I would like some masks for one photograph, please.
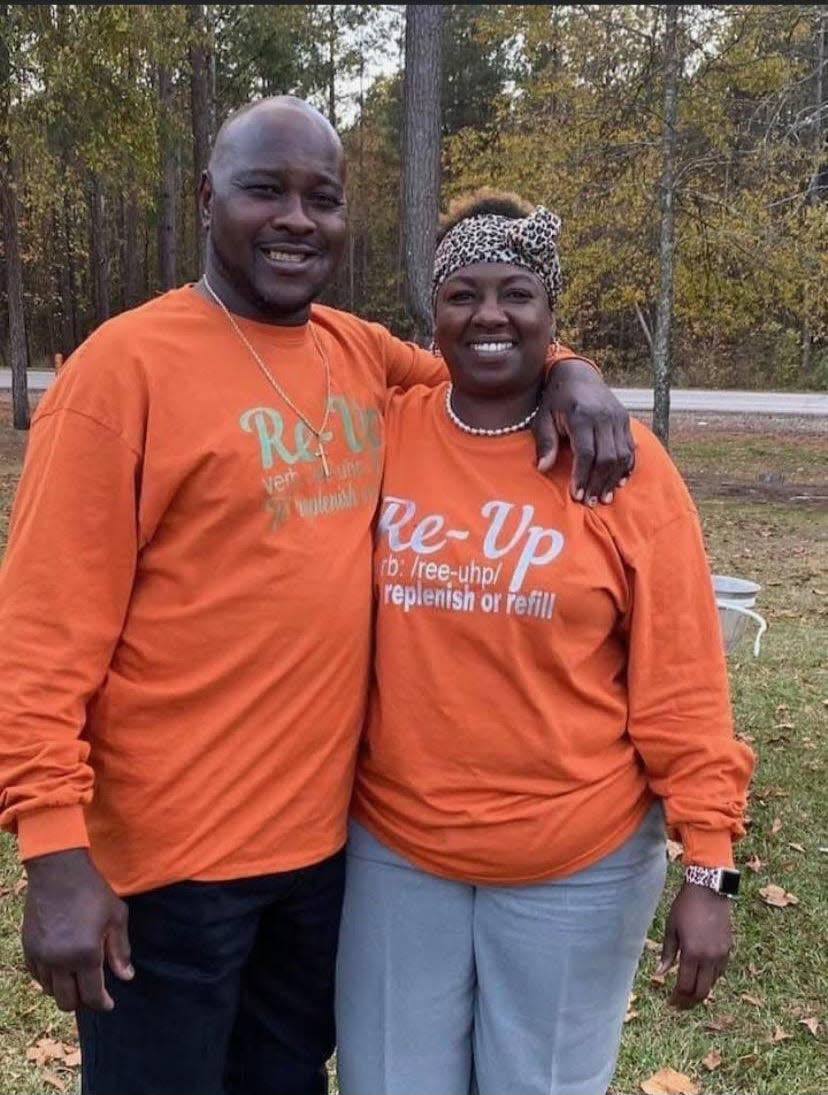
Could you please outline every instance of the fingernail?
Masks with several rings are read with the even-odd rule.
[[[613,500],[614,495],[612,491],[605,493],[602,497],[602,502],[605,504],[610,504]]]
[[[587,501],[587,505],[591,508],[595,507],[597,504],[597,498],[594,496],[590,496]]]
[[[576,501],[581,502],[584,498],[585,492],[583,488],[579,488],[575,493],[575,497]]]
[[[628,481],[628,477],[626,476],[619,480],[618,486],[621,487],[625,485]]]
[[[132,979],[135,975],[135,968],[130,964],[125,967],[125,975],[128,979]]]

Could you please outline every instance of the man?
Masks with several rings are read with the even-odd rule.
[[[200,190],[209,243],[206,276],[105,324],[78,349],[36,411],[0,586],[0,619],[6,637],[0,659],[0,821],[17,834],[29,881],[22,941],[29,971],[64,1010],[77,1010],[83,1057],[83,1090],[91,1095],[325,1092],[325,1061],[333,1049],[332,976],[341,896],[345,821],[370,655],[370,531],[382,465],[382,410],[387,386],[437,382],[443,374],[437,359],[350,315],[310,304],[331,280],[346,233],[343,152],[326,119],[297,99],[279,97],[244,108],[222,127]],[[587,426],[576,473],[589,498],[609,491],[627,467],[626,422],[589,366],[571,361],[553,368],[549,409]]]

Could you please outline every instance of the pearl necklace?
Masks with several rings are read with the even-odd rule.
[[[205,273],[202,278],[204,284],[210,294],[225,315],[236,334],[245,346],[266,379],[283,400],[293,411],[316,439],[318,447],[315,455],[321,460],[324,475],[326,479],[331,475],[323,443],[323,438],[330,412],[331,380],[330,365],[313,325],[309,320],[308,326],[315,348],[322,362],[326,381],[325,408],[321,423],[318,428],[313,425],[287,394],[273,376],[268,368],[237,323],[233,315],[210,284]]]
[[[455,426],[462,431],[470,435],[492,437],[506,435],[518,432],[525,429],[531,424],[538,412],[537,406],[523,419],[519,422],[508,426],[494,429],[470,426],[459,418],[451,406],[451,398],[453,387],[450,383],[446,389],[445,406],[448,417]]]

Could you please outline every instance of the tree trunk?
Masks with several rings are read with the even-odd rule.
[[[673,313],[675,231],[675,188],[677,143],[676,128],[679,73],[680,66],[678,38],[680,8],[674,5],[665,5],[663,129],[662,127],[662,160],[660,193],[659,285],[652,356],[654,384],[653,430],[666,448],[669,444],[671,361],[671,333]]]
[[[108,270],[108,254],[106,232],[105,198],[100,178],[96,172],[90,170],[89,177],[90,242],[90,268],[95,326],[97,327],[108,319],[111,313]]]
[[[817,7],[815,95],[814,100],[815,117],[814,128],[814,167],[807,194],[808,205],[815,207],[825,198],[820,183],[823,178],[825,149],[824,144],[824,128],[823,116],[826,105],[826,84],[825,80],[826,50],[826,30],[828,26],[828,16],[825,7]],[[806,379],[811,372],[812,362],[813,336],[808,312],[811,301],[811,289],[806,287],[805,314],[802,325],[801,361],[801,372]]]
[[[188,5],[187,12],[190,35],[190,46],[189,51],[191,72],[190,81],[191,121],[193,141],[193,175],[194,191],[197,191],[200,178],[207,165],[210,141],[210,86],[211,52],[208,23],[205,5]],[[194,227],[197,246],[198,277],[204,271],[206,248],[205,232],[202,225],[197,193],[194,193]]]
[[[72,227],[72,212],[66,185],[63,187],[63,208],[62,212],[65,274],[67,296],[65,305],[68,310],[67,315],[71,317],[71,348],[72,350],[81,342],[81,336],[78,309],[77,288],[77,278]]]
[[[0,8],[0,95],[2,99],[2,115],[0,119],[0,213],[2,217],[8,316],[8,335],[9,363],[12,375],[13,424],[15,429],[28,430],[30,423],[30,412],[27,387],[27,367],[28,361],[19,232],[19,219],[15,167],[9,132],[11,120],[11,59],[9,51],[10,33],[9,5],[2,4]]]
[[[328,117],[332,126],[336,128],[336,85],[335,81],[336,69],[336,61],[335,48],[337,32],[336,21],[336,5],[329,5],[328,74]]]
[[[433,328],[430,290],[440,186],[440,139],[441,119],[440,104],[442,47],[441,34],[443,10],[441,5],[410,5],[406,5],[405,64],[403,88],[403,128],[401,204],[403,273],[405,300],[414,328],[414,337],[423,345],[430,340]]]
[[[73,350],[75,346],[73,318],[73,297],[69,266],[66,261],[65,246],[62,242],[62,228],[60,215],[57,211],[52,214],[51,223],[50,246],[57,283],[58,294],[61,302],[59,320],[58,349],[65,359]]]
[[[169,290],[177,285],[176,176],[176,151],[173,132],[174,102],[174,88],[170,69],[164,65],[158,65],[160,180],[158,238],[159,280],[161,290]]]
[[[124,243],[123,256],[124,303],[126,310],[135,307],[141,300],[141,266],[139,252],[138,232],[139,210],[137,193],[133,188],[125,199],[123,234]]]

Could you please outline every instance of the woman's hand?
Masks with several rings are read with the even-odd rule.
[[[675,899],[668,914],[661,957],[657,972],[662,975],[672,966],[678,952],[680,957],[677,981],[669,1002],[680,1010],[689,1009],[705,999],[726,965],[732,945],[731,906],[730,900],[707,888],[686,882]]]
[[[558,361],[550,371],[543,393],[534,429],[540,471],[548,471],[556,462],[561,437],[568,437],[573,451],[573,465],[570,489],[573,498],[593,506],[599,501],[611,503],[615,488],[624,484],[634,465],[634,446],[629,425],[629,415],[590,363],[574,358]]]

